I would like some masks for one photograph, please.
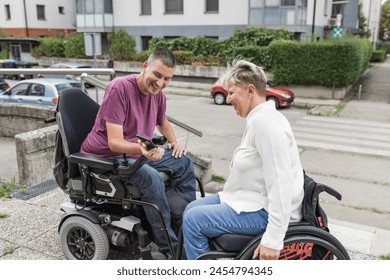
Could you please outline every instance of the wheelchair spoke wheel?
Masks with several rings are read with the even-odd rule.
[[[99,224],[96,224],[85,218],[80,216],[73,216],[66,219],[61,226],[60,231],[61,246],[65,255],[68,259],[79,260],[103,260],[107,258],[109,251],[109,242],[106,234]]]

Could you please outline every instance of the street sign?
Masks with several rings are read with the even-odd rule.
[[[332,32],[331,32],[333,36],[337,39],[339,39],[344,33],[344,29],[340,27],[337,27],[333,28]]]
[[[100,55],[102,54],[101,45],[101,34],[99,33],[84,33],[84,38],[85,54],[88,56]]]

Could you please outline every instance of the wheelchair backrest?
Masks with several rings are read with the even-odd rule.
[[[70,88],[62,91],[59,97],[56,116],[57,122],[62,139],[64,153],[67,158],[74,153],[79,152],[82,143],[92,129],[98,111],[100,106],[80,89],[76,88]],[[77,164],[69,164],[68,174],[69,178],[76,178],[79,174],[79,169]]]

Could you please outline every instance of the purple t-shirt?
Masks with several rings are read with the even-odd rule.
[[[154,136],[156,125],[162,125],[165,119],[166,105],[166,98],[162,91],[155,95],[144,95],[139,89],[136,82],[136,74],[132,74],[127,76],[116,78],[107,85],[104,97],[98,113],[92,130],[82,144],[80,151],[82,153],[105,157],[117,157],[122,155],[113,152],[109,149],[107,137],[106,121],[114,124],[123,125],[124,138],[128,141],[133,142],[137,142],[136,133],[149,138]],[[134,158],[138,158],[141,154],[132,154],[128,157]]]

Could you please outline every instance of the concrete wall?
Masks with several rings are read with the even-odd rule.
[[[48,180],[53,179],[53,174],[52,169],[54,166],[54,160],[55,138],[56,132],[58,128],[56,124],[51,126],[27,132],[18,134],[15,137],[15,141],[18,169],[18,176],[19,182],[24,184],[27,186],[33,186],[39,184]]]
[[[0,137],[13,137],[17,134],[30,131],[48,126],[44,121],[46,119],[54,116],[54,108],[46,107],[40,107],[26,104],[8,103],[0,103]]]
[[[44,120],[54,116],[54,108],[42,107],[24,104],[0,103],[0,137],[15,137],[16,154],[18,169],[18,182],[30,186],[46,181],[53,178],[52,173],[52,166],[54,166],[54,145],[56,126],[44,123]]]

